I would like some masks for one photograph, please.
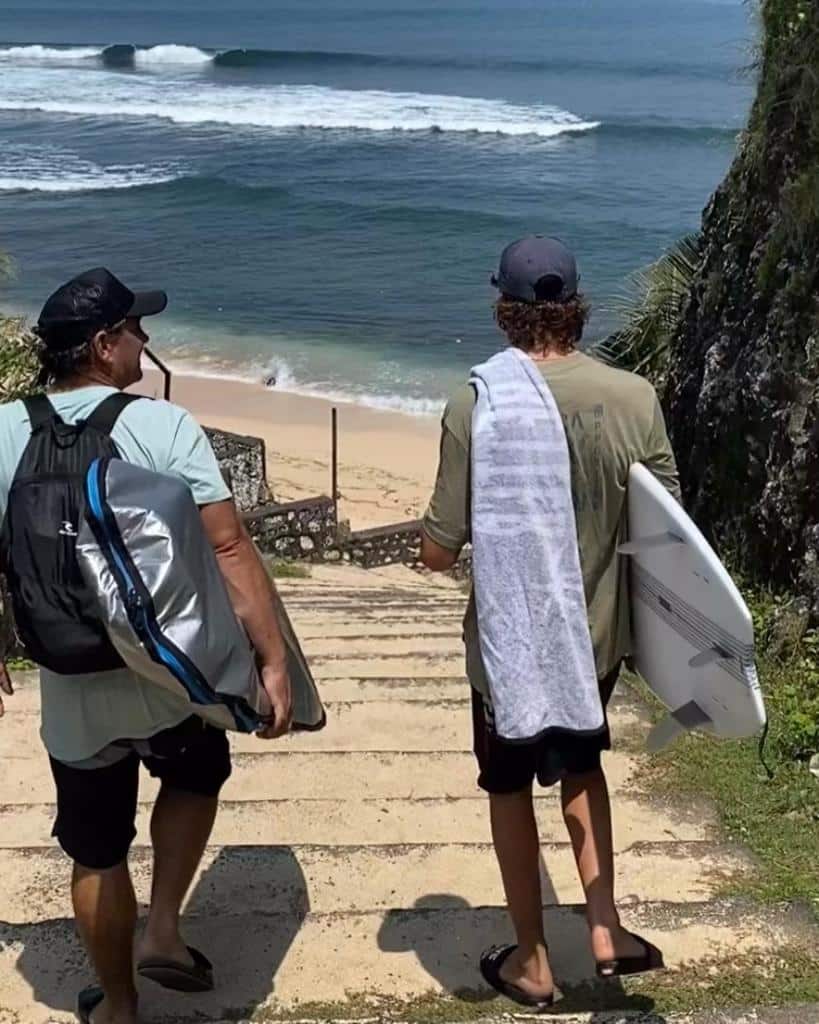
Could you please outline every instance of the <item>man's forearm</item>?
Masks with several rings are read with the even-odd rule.
[[[275,609],[278,599],[273,582],[256,548],[246,531],[243,527],[240,534],[231,544],[215,551],[220,568],[229,588],[234,609],[245,627],[255,649],[264,663],[270,665],[283,665],[286,660],[286,650]]]

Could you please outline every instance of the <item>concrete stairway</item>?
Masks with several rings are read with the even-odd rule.
[[[306,1016],[349,1016],[347,1001],[380,995],[394,1002],[449,992],[482,1002],[487,997],[475,964],[483,947],[510,937],[496,864],[491,850],[485,799],[475,785],[467,685],[463,679],[460,628],[464,597],[455,585],[420,578],[400,568],[374,572],[322,566],[307,580],[282,581],[281,590],[321,684],[330,720],[327,730],[266,745],[252,737],[234,737],[235,768],[188,907],[187,938],[209,955],[217,966],[218,990],[205,997],[182,997],[143,985],[146,1022],[266,1020],[285,1010]],[[663,805],[638,793],[639,756],[615,751],[607,759],[614,799],[619,895],[626,923],[663,947],[671,970],[761,953],[807,938],[809,924],[793,911],[767,912],[712,899],[717,884],[748,867],[744,855],[717,842],[713,812],[707,807]],[[69,865],[49,837],[53,815],[51,779],[37,736],[39,700],[35,678],[25,674],[0,726],[3,760],[0,796],[0,1023],[31,1024],[70,1020],[76,993],[90,978],[72,923],[68,891]],[[545,911],[558,978],[565,985],[583,982],[594,975],[580,905],[582,899],[555,791],[536,799],[544,846]],[[131,859],[138,895],[144,903],[151,883],[146,813],[156,786],[144,778],[138,837]],[[611,717],[615,738],[644,728],[643,714],[625,690],[615,700]]]

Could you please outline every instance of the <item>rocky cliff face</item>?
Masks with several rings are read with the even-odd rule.
[[[808,598],[814,614],[819,615],[819,238],[819,3],[815,0],[765,0],[761,5],[763,30],[757,99],[734,165],[704,213],[702,241],[703,263],[695,278],[681,324],[672,341],[665,401],[669,427],[679,461],[686,504],[703,530],[752,577],[791,588]]]

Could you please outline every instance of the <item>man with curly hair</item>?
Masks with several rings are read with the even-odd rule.
[[[648,380],[603,364],[578,350],[590,309],[578,289],[578,270],[572,253],[558,240],[538,236],[521,239],[504,249],[494,284],[501,293],[495,305],[495,321],[511,345],[526,354],[542,375],[563,422],[571,466],[571,489],[590,634],[603,708],[609,702],[623,661],[630,652],[630,623],[626,567],[616,548],[624,536],[628,471],[634,462],[643,462],[676,497],[680,497],[677,470],[657,397]],[[538,1009],[552,1004],[554,987],[543,926],[539,842],[532,792],[535,780],[544,787],[560,783],[563,812],[585,894],[592,949],[599,976],[610,977],[662,967],[662,957],[658,949],[622,928],[615,902],[612,828],[609,796],[600,753],[610,747],[609,727],[590,735],[551,729],[528,743],[507,743],[496,733],[490,689],[480,644],[474,591],[464,623],[467,673],[472,689],[474,747],[479,767],[478,785],[489,793],[492,834],[518,944],[491,949],[480,960],[486,981],[513,1000]],[[439,469],[435,489],[423,522],[422,559],[431,570],[445,571],[454,564],[472,532],[471,452],[476,390],[466,383],[451,397],[443,417]]]

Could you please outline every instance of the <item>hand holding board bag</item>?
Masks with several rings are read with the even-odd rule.
[[[618,550],[629,557],[633,660],[637,671],[671,714],[657,725],[649,738],[649,749],[658,750],[687,729],[702,729],[720,738],[743,738],[753,736],[766,726],[766,711],[754,661],[754,634],[751,613],[731,577],[690,517],[644,465],[636,464],[630,469],[627,494],[629,538]]]
[[[99,618],[126,665],[142,677],[166,688],[191,705],[189,710],[220,728],[251,733],[264,725],[271,706],[260,683],[254,654],[244,628],[236,617],[215,554],[206,536],[198,509],[186,483],[177,477],[160,474],[112,457],[93,461],[85,480],[86,514],[76,546],[81,571],[96,600]],[[293,695],[294,729],[322,729],[327,720],[315,683],[282,602],[277,596],[276,611],[287,649]]]

